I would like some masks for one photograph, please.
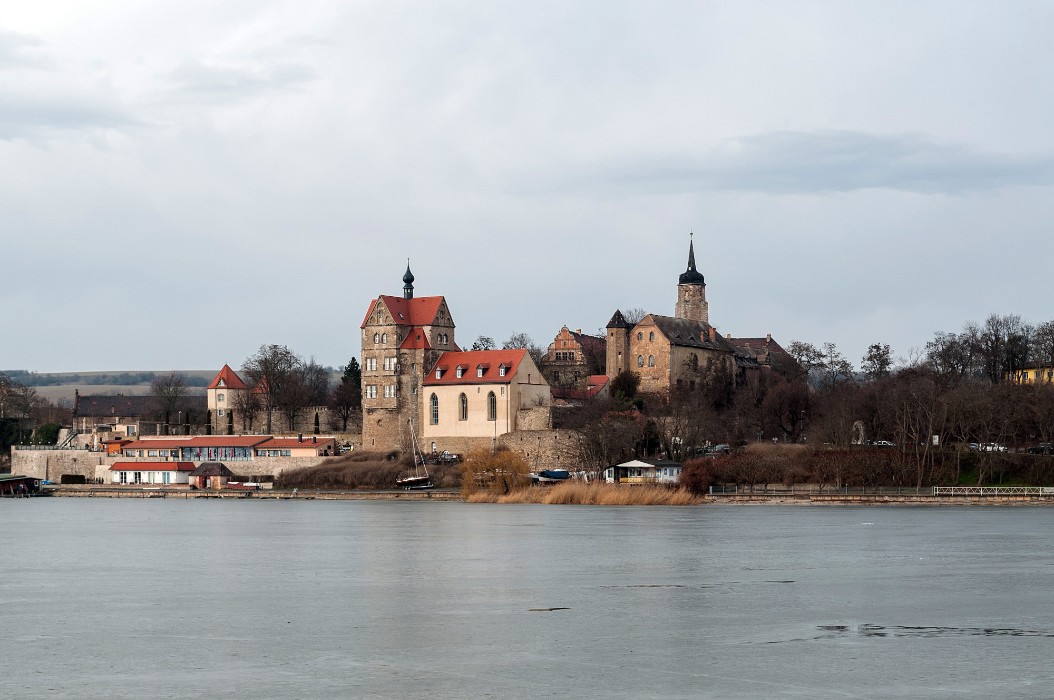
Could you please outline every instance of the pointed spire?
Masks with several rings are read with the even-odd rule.
[[[412,299],[414,290],[413,283],[415,278],[410,269],[409,258],[407,260],[407,269],[402,278],[404,283],[403,292],[404,299]]]
[[[686,271],[679,276],[679,284],[705,284],[703,275],[697,270],[694,252],[694,232],[690,232],[690,243],[688,261],[688,265]]]

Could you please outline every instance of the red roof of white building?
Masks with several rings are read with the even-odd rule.
[[[232,389],[247,389],[248,387],[230,366],[225,364],[216,376],[208,386],[207,389],[227,388]]]
[[[143,438],[124,446],[124,450],[139,449],[174,449],[186,447],[252,447],[271,438],[271,436],[258,435],[254,436],[197,436],[150,438]]]
[[[526,349],[467,351],[445,353],[425,377],[423,383],[427,385],[492,384],[499,383],[510,383],[527,354]],[[459,365],[463,369],[462,377],[456,376]],[[500,369],[504,367],[504,376]],[[436,377],[438,369],[440,376]]]
[[[335,438],[331,437],[311,436],[307,436],[301,439],[297,437],[274,437],[266,441],[255,446],[256,449],[279,449],[325,447],[335,442]]]

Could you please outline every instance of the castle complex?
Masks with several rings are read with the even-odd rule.
[[[381,295],[371,301],[361,326],[363,402],[362,442],[365,449],[411,451],[416,446],[423,451],[463,452],[474,447],[490,447],[509,442],[510,434],[530,431],[538,440],[551,425],[552,388],[525,349],[462,351],[455,341],[455,324],[443,296],[414,297],[414,277],[407,264],[402,297]],[[696,389],[714,371],[726,372],[733,383],[787,355],[771,337],[740,339],[720,335],[710,323],[705,280],[697,268],[693,241],[689,245],[687,269],[679,275],[674,317],[651,313],[632,324],[617,309],[607,325],[605,338],[591,338],[563,327],[550,349],[549,375],[586,368],[582,359],[587,349],[606,361],[606,374],[609,379],[628,369],[640,375],[640,391],[658,393]],[[584,373],[569,375],[577,381],[585,377]]]
[[[729,335],[721,336],[709,322],[709,312],[705,291],[705,279],[696,266],[694,242],[690,242],[687,269],[678,278],[675,313],[673,317],[650,313],[635,323],[629,323],[620,311],[616,310],[606,328],[606,373],[610,379],[628,369],[640,375],[640,392],[667,393],[679,389],[695,389],[711,371],[719,370],[727,372],[734,382],[741,381],[747,372],[771,365],[773,358],[789,357],[769,335],[764,339],[735,339]]]
[[[371,302],[361,327],[363,403],[363,446],[367,449],[411,451],[416,446],[420,450],[462,452],[477,446],[494,447],[501,435],[519,430],[549,429],[550,388],[526,350],[461,351],[455,340],[455,325],[443,296],[414,297],[413,274],[407,265],[402,297],[380,295]]]

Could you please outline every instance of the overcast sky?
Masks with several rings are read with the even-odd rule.
[[[1054,219],[1054,4],[1043,2],[517,2],[147,2],[42,2],[9,4],[0,16],[0,324],[0,369],[47,371],[237,367],[263,344],[276,343],[335,367],[360,354],[359,325],[373,296],[401,293],[401,277],[410,257],[418,295],[446,295],[462,346],[482,334],[500,341],[521,330],[545,346],[563,325],[595,332],[621,307],[672,315],[691,230],[714,326],[734,336],[835,343],[857,365],[870,342],[888,343],[902,357],[934,336],[997,312],[1035,323],[1052,319],[1050,222]]]

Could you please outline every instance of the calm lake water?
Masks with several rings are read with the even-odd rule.
[[[451,697],[738,698],[1054,698],[1054,508],[793,507],[751,506],[640,508],[476,505],[457,503],[52,499],[0,500],[4,545],[0,583],[0,697],[183,698]]]

